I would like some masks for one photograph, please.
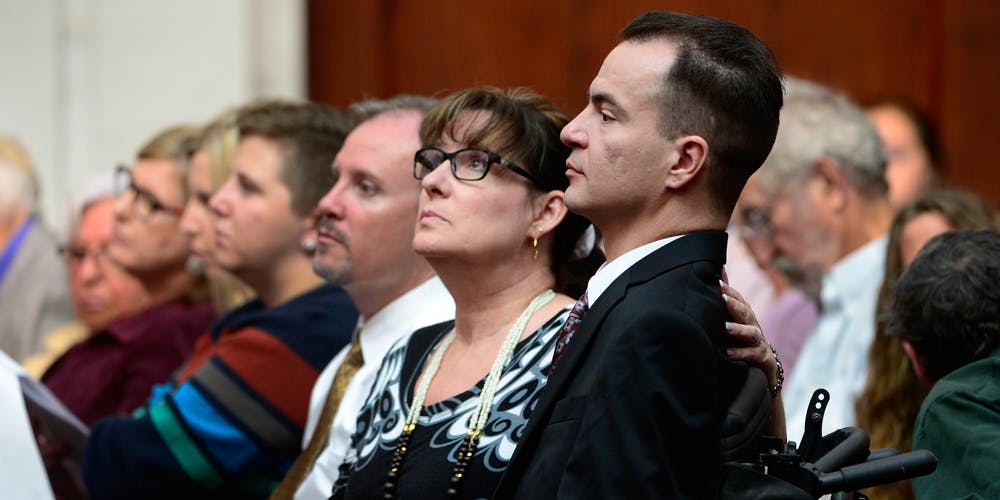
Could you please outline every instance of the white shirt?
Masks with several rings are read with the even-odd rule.
[[[795,371],[784,390],[784,402],[787,413],[788,440],[800,442],[804,429],[807,406],[815,390],[821,387],[829,390],[830,400],[824,414],[823,434],[855,424],[854,402],[866,382],[868,352],[874,337],[878,291],[883,280],[887,241],[887,237],[882,237],[866,244],[841,260],[823,277],[819,321],[806,342],[796,363]]]
[[[604,263],[589,281],[586,293],[588,305],[591,307],[614,281],[642,259],[670,243],[685,235],[677,235],[652,242],[636,248],[609,262]]]
[[[312,469],[295,494],[295,499],[328,499],[339,473],[339,467],[350,446],[350,437],[354,433],[358,414],[369,394],[382,360],[391,346],[398,340],[421,328],[453,319],[455,306],[452,298],[438,277],[434,277],[396,299],[370,318],[358,321],[361,326],[359,336],[364,363],[349,383],[332,424],[327,446],[318,457]],[[303,449],[309,441],[317,424],[334,377],[349,349],[349,344],[324,368],[312,390],[308,417],[303,438]]]

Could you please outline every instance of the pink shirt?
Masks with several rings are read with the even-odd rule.
[[[818,309],[816,303],[803,293],[795,288],[790,288],[776,299],[766,313],[759,317],[759,322],[765,335],[778,352],[781,358],[786,379],[789,378],[795,367],[799,355],[807,338],[814,328],[818,318]]]

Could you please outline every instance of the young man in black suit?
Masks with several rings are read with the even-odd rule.
[[[721,464],[721,427],[725,410],[746,377],[746,366],[726,359],[726,308],[718,286],[725,258],[727,222],[745,181],[765,160],[775,137],[782,100],[781,74],[769,49],[745,29],[728,22],[696,15],[655,12],[636,17],[622,32],[622,42],[611,51],[591,85],[588,106],[562,130],[563,141],[574,149],[566,165],[570,183],[565,200],[570,209],[589,218],[602,232],[608,261],[591,280],[584,298],[589,306],[576,332],[567,331],[560,340],[553,371],[498,490],[496,498],[701,498],[715,495]]]

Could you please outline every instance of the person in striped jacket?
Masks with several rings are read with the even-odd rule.
[[[216,262],[250,286],[258,297],[220,318],[198,342],[192,356],[169,383],[156,387],[148,402],[131,417],[111,417],[95,424],[84,448],[82,469],[89,498],[265,498],[281,479],[299,451],[312,386],[323,367],[351,338],[358,316],[345,292],[312,273],[310,257],[314,244],[312,213],[319,199],[331,186],[329,167],[351,126],[351,120],[339,111],[312,104],[273,101],[252,104],[238,111],[239,143],[229,178],[209,201],[215,219]]]

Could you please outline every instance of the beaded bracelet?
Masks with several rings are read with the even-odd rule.
[[[775,398],[780,392],[782,388],[784,380],[784,372],[780,358],[773,344],[767,343],[775,359],[777,367],[777,382],[775,386],[768,388],[771,394],[772,398]]]

